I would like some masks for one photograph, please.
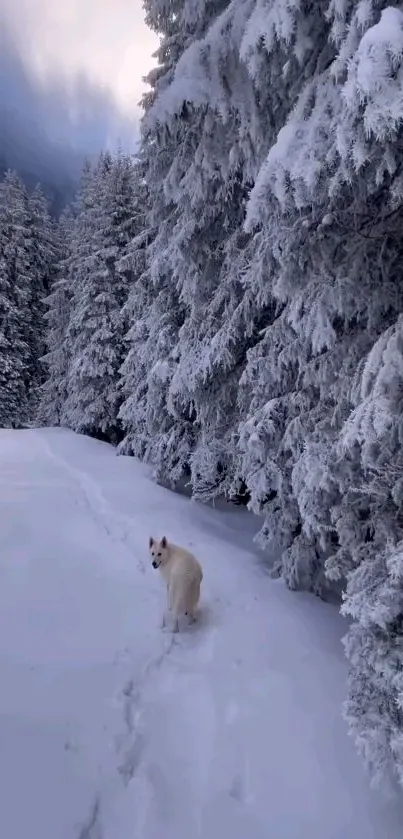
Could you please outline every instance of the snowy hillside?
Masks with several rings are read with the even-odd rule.
[[[203,507],[152,484],[147,468],[128,458],[117,458],[111,447],[62,430],[0,431],[1,584],[0,589],[0,834],[8,839],[250,839],[397,839],[402,835],[403,811],[371,793],[339,711],[346,692],[346,667],[340,641],[346,626],[335,610],[310,596],[288,593],[282,584],[270,581],[251,546],[249,517],[237,511],[220,512]],[[161,632],[159,625],[164,595],[161,581],[146,559],[148,534],[164,534],[194,549],[204,565],[205,577],[200,624],[176,637]]]

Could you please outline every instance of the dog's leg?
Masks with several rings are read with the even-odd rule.
[[[174,634],[178,633],[179,629],[179,622],[178,617],[175,617],[173,625],[172,631]]]
[[[189,593],[188,608],[186,612],[188,619],[189,626],[195,623],[197,619],[195,613],[196,608],[199,601],[200,593],[200,585],[196,580],[192,585]]]
[[[164,609],[161,624],[161,628],[163,631],[166,627],[167,621],[167,612],[170,612],[169,591],[169,584],[167,584],[167,600],[166,609]]]

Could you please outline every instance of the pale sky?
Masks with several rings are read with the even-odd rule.
[[[84,71],[96,84],[109,87],[113,92],[119,105],[132,117],[137,110],[137,104],[145,88],[141,79],[153,65],[152,54],[157,46],[157,38],[145,25],[143,18],[142,0],[1,0],[1,5],[10,23],[21,55],[28,67],[44,81],[61,72],[69,79]]]

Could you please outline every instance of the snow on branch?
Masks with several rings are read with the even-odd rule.
[[[367,137],[372,135],[380,142],[390,139],[401,126],[403,114],[403,12],[396,8],[388,7],[382,11],[380,21],[365,32],[354,56],[350,62],[347,80],[343,89],[343,97],[348,111],[358,117],[361,111]]]

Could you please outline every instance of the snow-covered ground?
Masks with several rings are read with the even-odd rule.
[[[346,666],[339,640],[346,628],[336,610],[309,596],[291,593],[269,579],[251,546],[251,519],[237,510],[217,511],[199,505],[152,484],[148,469],[129,458],[117,458],[111,447],[62,430],[0,432],[0,835],[6,839],[402,839],[403,809],[371,792],[339,712],[345,693]],[[159,629],[165,588],[147,561],[148,534],[164,535],[193,548],[203,563],[205,575],[200,624],[176,636]]]

